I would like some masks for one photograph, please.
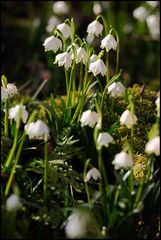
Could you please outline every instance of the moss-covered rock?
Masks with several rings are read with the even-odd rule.
[[[152,126],[156,121],[156,108],[155,101],[157,96],[156,92],[146,89],[145,88],[141,95],[142,90],[140,86],[136,84],[132,88],[128,88],[128,92],[133,95],[133,100],[135,108],[135,113],[138,119],[137,123],[134,127],[134,149],[135,153],[144,154],[145,145],[148,140],[148,134]],[[115,99],[107,97],[104,108],[103,117],[103,131],[107,131],[112,129],[112,135],[116,141],[117,147],[115,146],[117,150],[121,150],[124,144],[128,141],[130,141],[130,130],[125,126],[121,126],[119,122],[121,114],[127,109],[128,104],[124,97],[119,97]],[[115,121],[117,123],[114,125]]]

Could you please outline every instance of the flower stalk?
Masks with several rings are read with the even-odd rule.
[[[86,180],[84,179],[86,179],[87,169],[89,165],[90,161],[90,159],[86,159],[88,160],[85,162],[83,175],[85,187],[85,189],[87,196],[88,203],[90,204],[91,202],[90,194],[88,184]]]
[[[44,193],[44,201],[46,201],[47,197],[47,183],[48,169],[48,142],[46,138],[44,138],[45,143],[44,144],[44,183],[43,187]]]

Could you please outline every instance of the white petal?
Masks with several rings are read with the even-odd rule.
[[[148,142],[145,147],[145,152],[149,154],[155,153],[155,155],[159,156],[160,154],[160,136],[157,136],[155,137]]]

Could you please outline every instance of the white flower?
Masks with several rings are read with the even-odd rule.
[[[69,53],[67,52],[63,52],[65,53],[61,53],[56,56],[54,64],[55,63],[59,62],[58,63],[59,66],[63,66],[64,65],[67,70],[70,66],[71,68],[72,60],[72,56],[70,52]]]
[[[115,169],[126,168],[132,167],[133,165],[133,161],[130,155],[126,152],[123,151],[115,155],[114,160],[112,162],[113,165],[115,165]]]
[[[3,88],[1,85],[1,99],[2,101],[7,99],[12,96],[16,94],[18,94],[18,90],[16,86],[14,84],[8,83],[6,88]]]
[[[57,30],[58,28],[66,39],[70,36],[70,30],[71,32],[70,27],[69,25],[65,23],[60,23],[62,24],[57,25]]]
[[[145,2],[149,4],[147,5],[149,5],[154,8],[158,5],[159,1],[147,1]]]
[[[115,39],[112,34],[108,34],[101,42],[101,46],[99,47],[104,48],[106,48],[107,53],[110,49],[116,50],[117,47],[117,43]]]
[[[6,201],[6,208],[9,212],[10,211],[16,210],[22,207],[22,203],[20,201],[19,197],[17,195],[13,194],[9,196]]]
[[[144,21],[148,15],[148,12],[145,7],[141,6],[139,7],[135,9],[134,8],[133,15],[136,19],[137,19],[141,21]]]
[[[100,133],[99,134],[97,140],[98,148],[101,148],[103,146],[107,147],[110,145],[108,144],[114,142],[114,141],[113,137],[108,133],[106,132],[102,132]]]
[[[59,18],[55,17],[57,16],[54,16],[50,17],[47,24],[46,29],[47,32],[52,32],[57,25],[61,23],[60,22]]]
[[[99,117],[98,113],[97,113],[94,111],[88,110],[83,112],[80,120],[82,128],[83,126],[87,126],[87,125],[92,128],[94,127],[97,122],[98,124]]]
[[[111,93],[112,96],[115,97],[120,96],[125,92],[125,88],[122,84],[121,82],[115,82],[111,84],[108,88],[108,92]]]
[[[3,101],[7,99],[8,99],[9,96],[7,90],[1,86],[1,100]]]
[[[160,17],[157,15],[151,15],[147,17],[146,20],[149,30],[153,39],[159,39],[160,33]]]
[[[97,36],[102,34],[103,26],[104,25],[100,24],[97,20],[95,20],[89,24],[87,28],[87,31],[89,35],[96,35]]]
[[[153,153],[158,156],[160,155],[160,136],[157,136],[153,138],[149,141],[147,143],[145,147],[145,152],[149,154],[152,154]]]
[[[158,96],[155,102],[156,106],[157,114],[158,117],[160,117],[160,96]]]
[[[49,136],[49,129],[47,125],[42,120],[38,120],[35,122],[31,122],[30,124],[26,124],[25,127],[25,131],[28,136],[29,134],[29,139],[35,139],[33,138],[40,139],[45,138],[46,140]]]
[[[93,13],[96,15],[100,14],[102,11],[101,5],[98,3],[94,3],[93,6]]]
[[[101,178],[101,175],[98,169],[94,167],[90,169],[87,173],[85,177],[85,182],[87,182],[91,179],[89,178],[93,178],[94,180],[98,180],[96,179]]]
[[[24,105],[16,105],[16,106],[9,109],[9,119],[13,119],[17,122],[16,123],[18,122],[19,112],[21,109],[21,116],[20,116],[24,124],[25,123],[26,123],[29,113],[28,112],[26,109],[26,106]]]
[[[96,54],[92,54],[90,58],[90,63],[95,62],[96,61],[98,56]]]
[[[53,5],[53,9],[54,13],[59,14],[67,14],[69,12],[69,8],[65,1],[56,1]]]
[[[62,48],[62,44],[61,40],[56,37],[52,36],[51,36],[47,38],[46,38],[43,44],[44,48],[45,46],[45,51],[49,51],[52,50],[53,52],[57,52],[58,49],[60,48],[60,49]]]
[[[129,110],[127,110],[123,112],[120,118],[120,123],[121,125],[125,125],[129,128],[131,128],[132,125],[136,124],[137,120],[137,116],[136,118],[135,113],[133,117],[132,114]]]
[[[87,236],[88,229],[91,223],[91,217],[87,211],[83,210],[77,210],[69,216],[66,223],[65,230],[66,237],[70,239],[81,239]]]
[[[83,64],[86,64],[88,60],[88,55],[84,48],[80,47],[77,49],[76,50],[76,63],[79,63],[82,59]]]
[[[107,69],[105,64],[104,64],[103,60],[99,59],[94,62],[90,63],[89,68],[89,72],[92,72],[94,75],[95,76],[100,73],[101,73],[102,76],[105,76],[106,74]]]
[[[7,89],[8,94],[11,96],[17,94],[18,94],[18,90],[16,86],[17,85],[11,84],[13,83],[8,83],[7,86],[6,91]]]

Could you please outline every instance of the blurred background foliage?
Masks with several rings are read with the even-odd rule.
[[[1,75],[5,74],[10,82],[16,83],[20,92],[30,95],[33,94],[45,78],[49,79],[48,83],[43,90],[42,98],[52,91],[58,90],[61,93],[65,84],[63,80],[64,76],[63,70],[53,63],[55,59],[55,54],[51,51],[45,53],[43,45],[44,39],[51,35],[54,25],[64,22],[65,19],[73,17],[76,28],[76,33],[82,37],[87,37],[87,25],[94,20],[100,12],[106,19],[109,26],[111,25],[118,31],[120,39],[120,66],[123,70],[122,75],[128,86],[131,86],[136,83],[147,86],[151,89],[158,91],[160,87],[160,32],[159,22],[160,5],[159,1],[65,1],[66,6],[62,12],[57,1],[1,1],[1,48],[2,60]],[[115,51],[109,52],[110,62],[110,71],[112,75],[115,64]],[[152,15],[158,17],[158,22],[153,20],[153,26],[149,27],[147,17]],[[140,12],[135,10],[140,7],[144,8]],[[99,46],[98,38],[94,45]]]

